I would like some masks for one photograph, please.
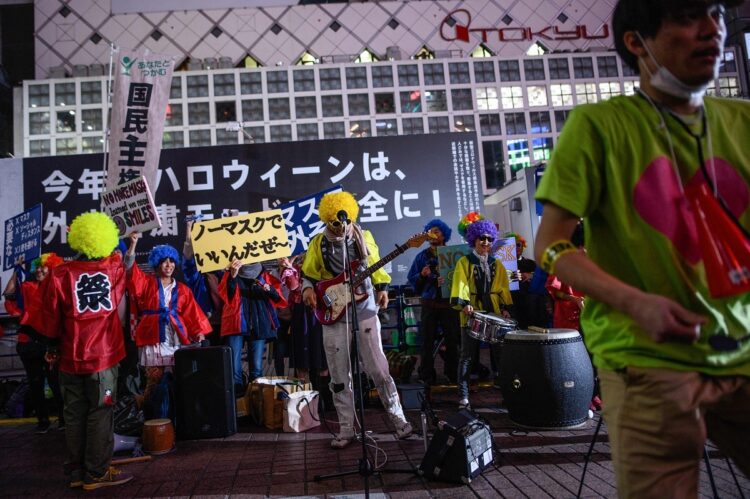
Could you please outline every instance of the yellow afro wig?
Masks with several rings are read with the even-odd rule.
[[[96,259],[103,258],[110,255],[117,246],[119,241],[118,236],[119,232],[116,225],[108,215],[100,212],[90,212],[79,215],[75,218],[70,226],[68,237],[68,241],[69,245],[73,250],[81,253],[90,259]]]
[[[319,215],[321,220],[327,223],[337,220],[337,214],[340,210],[344,210],[351,221],[356,222],[359,210],[359,206],[353,195],[347,192],[326,193],[322,198],[319,207]]]

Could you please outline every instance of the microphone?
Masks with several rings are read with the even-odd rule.
[[[347,214],[345,210],[339,210],[336,215],[336,218],[343,224],[350,223],[350,221]]]

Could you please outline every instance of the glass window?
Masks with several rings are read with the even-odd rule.
[[[351,89],[368,88],[366,66],[358,66],[356,67],[347,67],[345,71],[347,88]]]
[[[168,103],[166,111],[166,117],[165,126],[183,126],[183,111],[181,103]]]
[[[242,106],[242,117],[243,121],[264,121],[263,100],[261,99],[250,99],[248,100],[243,100],[241,104]]]
[[[210,146],[211,144],[211,137],[210,130],[190,130],[189,133],[189,144],[191,147]]]
[[[29,105],[32,108],[41,107],[45,107],[49,106],[49,85],[46,84],[42,85],[28,85]]]
[[[633,69],[625,63],[623,61],[622,66],[622,72],[623,76],[628,77],[637,77],[639,73],[636,73],[634,69]]]
[[[502,134],[499,114],[479,114],[480,126],[480,132],[482,136],[495,135],[500,135]]]
[[[476,130],[474,115],[470,114],[464,115],[454,115],[454,130],[457,132],[470,132]]]
[[[618,77],[618,69],[617,60],[615,56],[604,56],[600,57],[597,57],[597,63],[599,75],[600,78],[611,77]]]
[[[281,70],[283,71],[270,71],[266,73],[268,93],[284,93],[288,92],[289,88],[288,83],[288,72]]]
[[[635,94],[635,90],[640,87],[639,86],[639,82],[633,81],[626,81],[623,83],[623,87],[624,95],[630,96]]]
[[[425,85],[441,85],[445,84],[444,67],[442,63],[437,63],[433,64],[425,64],[423,67]]]
[[[496,82],[494,61],[481,61],[479,62],[474,62],[474,70],[475,80],[477,83]]]
[[[564,124],[567,119],[570,110],[554,110],[555,119],[555,123],[558,134],[562,129]]]
[[[193,75],[191,76],[187,76],[187,94],[189,98],[198,97],[206,97],[209,95],[208,88],[208,75]]]
[[[239,132],[235,130],[228,130],[217,127],[216,130],[216,145],[233,145],[239,143]]]
[[[592,58],[588,57],[574,57],[573,60],[574,73],[575,77],[580,79],[587,78],[594,78]]]
[[[398,77],[400,86],[417,86],[420,84],[419,79],[419,73],[417,65],[398,65]]]
[[[374,94],[375,100],[375,104],[376,108],[375,110],[376,114],[386,114],[395,113],[395,98],[393,92],[389,93],[378,93]]]
[[[262,85],[262,74],[259,72],[250,72],[248,73],[240,73],[240,89],[242,94],[263,94]]]
[[[349,136],[355,138],[368,137],[372,136],[371,124],[369,120],[362,120],[360,121],[351,121],[350,123]]]
[[[477,94],[477,110],[495,110],[499,108],[499,103],[497,91],[496,87],[490,87],[488,88],[479,88],[476,90]]]
[[[588,83],[586,84],[577,84],[575,85],[577,104],[587,103],[595,103],[598,99],[596,89],[596,84],[592,83]]]
[[[438,133],[445,133],[451,131],[449,119],[447,116],[432,116],[428,118],[428,123],[429,133],[433,134]]]
[[[372,86],[376,88],[389,87],[393,87],[393,71],[391,65],[385,66],[372,66],[371,70],[372,72]]]
[[[540,85],[538,86],[528,86],[527,88],[529,104],[529,107],[547,106],[548,104],[546,89],[546,86]]]
[[[182,97],[182,81],[181,77],[173,77],[171,82],[170,91],[170,99],[178,99]]]
[[[551,132],[551,124],[550,115],[548,111],[543,111],[539,112],[529,112],[529,119],[530,129],[532,134],[549,133]]]
[[[191,125],[206,124],[210,123],[209,102],[198,102],[196,103],[188,103],[188,124]],[[190,143],[193,144],[192,138]]]
[[[421,92],[417,90],[410,91],[400,92],[400,96],[401,110],[402,113],[413,113],[422,111],[421,100]]]
[[[525,135],[527,132],[525,117],[524,113],[505,113],[506,135]]]
[[[291,115],[290,110],[290,104],[289,99],[285,97],[285,98],[268,98],[269,116],[269,120],[283,120],[290,119]],[[272,136],[271,142],[274,141]]]
[[[74,138],[64,138],[56,140],[56,155],[69,155],[77,153],[77,140]]]
[[[508,150],[508,162],[511,169],[511,173],[514,180],[516,177],[516,172],[523,168],[530,167],[530,161],[528,140],[507,140]]]
[[[236,105],[235,101],[219,101],[215,103],[215,114],[217,123],[228,122],[233,122],[237,121]],[[217,137],[217,144],[218,142],[218,135]]]
[[[722,62],[719,69],[719,73],[732,73],[737,72],[737,67],[735,59],[735,55],[733,51],[727,49],[723,55]]]
[[[321,98],[322,115],[325,117],[343,116],[343,100],[341,95],[322,95]]]
[[[485,168],[485,177],[487,188],[501,188],[505,183],[505,153],[502,141],[494,141],[482,141],[482,151]]]
[[[32,156],[49,156],[51,153],[51,145],[50,140],[29,140],[30,154]]]
[[[304,118],[317,118],[317,113],[316,98],[313,96],[307,96],[303,97],[295,97],[295,105],[296,117],[297,119]]]
[[[184,140],[182,131],[166,131],[163,133],[162,144],[162,148],[179,148],[184,147]]]
[[[50,133],[50,112],[31,112],[28,114],[29,122],[29,131],[31,135],[44,135]]]
[[[518,86],[514,86],[512,87],[501,87],[501,98],[502,108],[507,109],[522,108],[524,107],[522,87]]]
[[[262,126],[255,126],[249,127],[245,126],[243,130],[252,137],[251,142],[248,138],[245,142],[260,143],[266,143],[265,132],[265,128]]]
[[[603,82],[599,84],[599,88],[600,92],[601,100],[606,100],[614,96],[621,95],[620,86],[619,82]]]
[[[55,84],[55,106],[75,106],[76,103],[75,98],[75,83],[61,83],[59,84]]]
[[[572,86],[568,84],[552,84],[550,86],[551,102],[553,107],[569,106],[573,106]]]
[[[351,116],[364,115],[370,115],[369,98],[369,94],[350,94],[347,95],[349,115]]]
[[[319,74],[321,90],[338,90],[342,88],[341,83],[341,77],[339,68],[325,68],[320,70]]]
[[[531,140],[533,152],[533,159],[535,162],[542,161],[546,161],[550,159],[551,153],[553,146],[552,137],[544,137],[542,138],[535,138]]]
[[[270,142],[283,142],[292,140],[291,125],[270,125]]]
[[[545,80],[546,78],[544,67],[544,59],[525,59],[524,62],[524,67],[525,79],[528,81],[532,81]]]
[[[58,111],[56,114],[56,119],[57,123],[56,130],[59,133],[72,132],[76,132],[75,121],[75,111],[71,109],[71,110]]]
[[[398,135],[397,122],[395,119],[378,119],[375,124],[377,136],[394,136]]]
[[[431,91],[425,91],[425,101],[426,111],[430,112],[443,111],[447,111],[447,105],[446,90],[433,90]]]
[[[82,153],[99,153],[103,152],[103,137],[84,137],[81,139],[82,149]]]
[[[407,135],[412,134],[424,134],[424,127],[422,118],[402,118],[402,126],[403,134]]]
[[[297,70],[293,71],[294,87],[294,91],[315,91],[314,69],[305,69],[303,70]]]
[[[100,81],[85,81],[80,83],[81,95],[81,104],[97,104],[102,102],[102,85]]]
[[[520,81],[520,69],[519,62],[515,60],[510,60],[508,61],[499,61],[500,80],[504,82],[511,81]]]
[[[566,80],[570,78],[569,67],[567,59],[559,58],[550,58],[548,60],[550,79],[564,79]]]
[[[471,89],[452,89],[451,92],[452,107],[454,111],[463,110],[473,110],[472,94]]]
[[[306,123],[302,124],[296,124],[297,134],[297,140],[316,140],[319,138],[318,131],[318,127],[317,123]]]
[[[725,97],[740,97],[740,91],[738,83],[738,79],[734,77],[719,77],[719,95]]]
[[[213,75],[214,93],[215,96],[230,96],[235,95],[235,84],[234,73],[230,73],[228,74],[219,74]],[[218,136],[217,138],[217,144],[218,142]]]
[[[103,130],[102,121],[102,111],[99,109],[82,109],[81,112],[81,124],[83,132],[95,131],[99,131]]]
[[[455,84],[467,84],[471,82],[470,78],[469,67],[469,63],[449,63],[449,71],[450,83]]]
[[[324,139],[346,138],[345,130],[345,126],[343,122],[324,122],[323,125],[323,129]]]

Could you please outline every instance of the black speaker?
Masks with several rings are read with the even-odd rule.
[[[489,426],[475,418],[469,411],[463,410],[439,423],[438,430],[433,437],[422,461],[419,467],[420,474],[432,479],[450,482],[467,484],[482,473],[493,461],[492,435]]]
[[[175,367],[176,429],[177,437],[182,440],[225,437],[236,433],[236,408],[234,394],[232,360],[231,349],[225,345],[214,347],[195,347],[179,349],[175,354]]]

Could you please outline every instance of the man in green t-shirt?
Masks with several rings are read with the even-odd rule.
[[[581,322],[587,345],[599,370],[604,410],[621,497],[696,497],[700,463],[706,437],[710,438],[750,476],[750,266],[750,153],[746,144],[750,128],[750,102],[703,97],[709,84],[717,78],[725,37],[724,9],[742,4],[742,0],[618,0],[611,23],[616,47],[624,62],[641,75],[638,94],[578,107],[570,114],[536,197],[546,205],[536,240],[536,258],[547,271],[588,296]],[[737,258],[726,268],[708,258],[708,245],[731,246]],[[587,253],[580,252],[569,241],[579,218],[585,219]],[[710,205],[716,208],[709,238],[695,215]]]

